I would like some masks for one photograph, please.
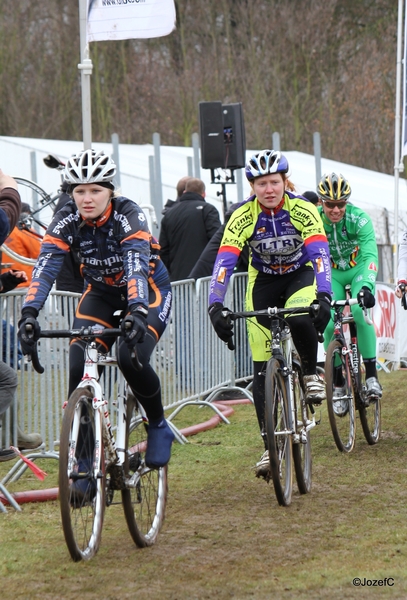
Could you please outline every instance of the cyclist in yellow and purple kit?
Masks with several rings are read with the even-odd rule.
[[[309,403],[320,404],[326,396],[324,382],[317,374],[317,331],[323,332],[330,317],[331,287],[331,273],[328,243],[317,208],[310,202],[288,190],[288,161],[282,153],[271,150],[264,150],[251,156],[246,166],[246,176],[252,189],[252,195],[235,209],[226,226],[213,270],[209,300],[209,315],[217,335],[231,347],[233,325],[222,315],[224,299],[230,277],[245,245],[249,245],[248,287],[246,297],[246,310],[264,309],[269,306],[290,307],[309,305],[317,298],[320,308],[317,315],[291,316],[288,320],[295,345],[301,359],[306,387],[306,398]],[[260,429],[264,440],[264,400],[265,388],[264,365],[270,357],[270,338],[269,319],[266,317],[248,321],[248,334],[253,360],[253,397]],[[257,476],[266,477],[270,467],[267,448],[255,469]]]

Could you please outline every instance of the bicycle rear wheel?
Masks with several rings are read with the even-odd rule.
[[[311,490],[312,480],[312,465],[311,442],[310,431],[305,428],[310,423],[309,416],[309,407],[305,400],[305,393],[303,388],[300,367],[294,364],[293,367],[293,384],[295,409],[295,413],[297,417],[297,432],[299,435],[299,440],[294,441],[292,447],[294,465],[298,489],[301,494],[307,493]]]
[[[125,477],[128,487],[122,491],[122,502],[127,524],[131,537],[138,547],[144,547],[154,545],[164,520],[167,495],[167,466],[157,469],[151,469],[146,466],[144,461],[147,444],[147,434],[148,428],[138,407],[138,403],[130,393],[128,398],[127,413],[126,456],[124,466]]]
[[[92,401],[93,395],[89,389],[79,388],[72,393],[65,408],[62,423],[60,441],[59,464],[59,498],[63,530],[66,543],[72,558],[75,562],[83,559],[88,560],[97,553],[100,544],[105,508],[105,490],[106,482],[103,439],[100,413],[93,410]],[[79,500],[73,493],[71,485],[73,481],[82,481],[84,493],[83,498]]]
[[[267,364],[265,388],[265,421],[270,464],[270,471],[276,496],[280,505],[288,506],[291,502],[293,478],[292,467],[292,433],[289,425],[288,406],[285,381],[280,371],[280,365],[277,359],[270,359]]]
[[[355,411],[355,402],[347,354],[342,354],[343,344],[338,340],[333,340],[329,345],[327,350],[325,366],[325,374],[328,412],[330,424],[333,435],[337,448],[343,452],[351,452],[354,446],[356,430]],[[344,383],[343,390],[343,400],[345,407],[345,411],[342,415],[335,412],[334,399],[335,377],[335,370],[337,370],[336,376],[340,375]]]

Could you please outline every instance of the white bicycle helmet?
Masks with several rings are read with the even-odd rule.
[[[92,183],[111,183],[116,173],[116,166],[113,160],[103,152],[97,152],[91,149],[80,152],[70,157],[65,165],[64,174],[65,181],[72,185]]]
[[[285,156],[278,151],[266,149],[251,156],[246,165],[245,172],[247,178],[250,182],[255,178],[269,174],[278,173],[287,173],[289,170],[289,165]]]

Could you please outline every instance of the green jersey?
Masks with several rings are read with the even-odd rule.
[[[378,269],[378,252],[375,233],[372,221],[368,214],[354,205],[347,204],[343,219],[337,223],[330,222],[325,215],[322,206],[318,207],[327,237],[331,256],[332,276],[334,277],[335,270],[346,271],[363,264],[363,284],[374,292]]]

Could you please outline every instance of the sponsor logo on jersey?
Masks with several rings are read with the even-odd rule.
[[[115,210],[114,215],[114,220],[119,221],[122,227],[124,232],[127,233],[131,231],[132,229],[128,220],[126,216],[122,214],[117,213]]]
[[[162,322],[166,322],[168,319],[170,312],[172,300],[172,296],[171,292],[168,292],[162,310],[158,315],[158,317]]]
[[[323,260],[321,257],[317,257],[315,260],[316,267],[317,273],[325,272],[324,271],[324,267]]]
[[[293,218],[299,221],[300,221],[304,228],[305,227],[309,227],[313,225],[315,225],[315,218],[311,218],[311,216],[308,211],[301,210],[297,204],[295,207],[294,205],[292,212]]]
[[[240,236],[244,230],[248,227],[253,223],[249,207],[244,213],[237,216],[235,218],[231,217],[229,221],[227,226],[227,230],[231,232],[233,235]]]
[[[269,238],[262,240],[252,240],[250,244],[253,249],[260,254],[266,254],[264,253],[272,254],[276,253],[289,254],[293,252],[297,247],[303,245],[303,241],[301,237],[297,235],[293,236],[287,236],[276,238]]]
[[[373,262],[372,261],[369,265],[368,270],[376,271],[377,272],[378,268],[377,270],[377,265]]]
[[[227,273],[227,269],[225,267],[221,267],[218,272],[217,277],[216,279],[217,283],[224,285],[225,283]]]

